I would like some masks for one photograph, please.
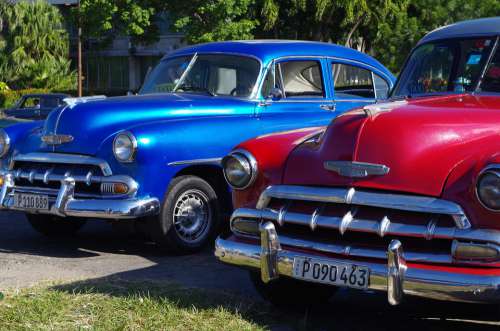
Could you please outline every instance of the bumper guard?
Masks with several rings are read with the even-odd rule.
[[[405,261],[402,244],[397,240],[393,240],[390,244],[387,251],[388,260],[387,264],[371,262],[350,261],[346,259],[329,259],[333,263],[351,263],[365,266],[371,270],[369,289],[387,292],[388,301],[392,306],[401,303],[405,295],[410,295],[440,300],[479,303],[500,303],[500,275],[483,275],[443,271],[408,267]],[[276,279],[281,276],[292,277],[292,272],[294,259],[298,257],[314,258],[315,256],[311,254],[284,249],[280,246],[279,239],[274,224],[269,221],[260,226],[261,246],[219,237],[216,242],[215,254],[221,261],[229,264],[261,270],[262,281],[266,283]]]
[[[55,200],[49,199],[49,210],[33,210],[15,207],[13,191],[14,187],[14,177],[12,173],[8,173],[4,175],[4,182],[0,191],[0,209],[15,210],[32,213],[49,214],[64,217],[68,216],[75,217],[90,218],[113,219],[131,219],[158,214],[160,207],[159,199],[153,198],[148,198],[140,199],[136,198],[114,199],[77,199],[74,197],[75,181],[73,177],[66,177],[61,180],[61,186]]]

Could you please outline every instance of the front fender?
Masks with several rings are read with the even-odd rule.
[[[34,140],[38,146],[40,143],[40,138],[39,140],[40,133],[43,127],[43,121],[34,121],[32,122],[28,122],[16,124],[9,126],[4,129],[8,136],[10,140],[10,149],[7,155],[2,159],[9,159],[13,153],[22,153],[26,150],[29,150]]]
[[[233,190],[233,205],[236,209],[242,207],[255,207],[257,201],[260,195],[268,186],[282,183],[287,160],[291,152],[298,146],[324,131],[325,127],[314,127],[294,130],[262,136],[256,138],[245,142],[237,146],[236,149],[244,149],[251,153],[257,161],[259,172],[254,184],[243,190]]]
[[[476,194],[476,186],[479,174],[487,166],[493,164],[500,164],[500,153],[497,152],[496,148],[487,147],[459,163],[450,173],[444,187],[442,195],[444,199],[458,203],[462,208],[475,228],[483,228],[496,229],[500,230],[500,213],[486,209],[480,202]]]
[[[139,194],[143,196],[154,196],[162,200],[171,179],[184,169],[194,164],[203,164],[203,160],[211,160],[206,164],[214,164],[229,152],[233,146],[258,134],[261,126],[253,116],[229,116],[176,120],[172,120],[135,126],[127,129],[137,138],[138,148],[135,161],[131,163],[121,163],[116,160],[112,152],[112,143],[116,134],[111,135],[102,143],[97,156],[109,161],[113,172],[131,175],[139,184]]]

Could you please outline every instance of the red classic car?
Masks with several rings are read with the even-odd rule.
[[[498,304],[500,298],[500,17],[458,23],[431,32],[420,41],[410,55],[392,93],[391,101],[354,110],[337,117],[327,128],[305,129],[264,136],[243,143],[222,161],[226,178],[234,189],[233,200],[236,209],[231,218],[231,233],[217,238],[215,255],[223,262],[249,268],[257,289],[274,302],[287,302],[328,299],[337,286],[386,291],[390,304],[398,304],[407,295],[443,300]]]

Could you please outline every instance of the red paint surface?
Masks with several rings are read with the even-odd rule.
[[[322,145],[315,150],[306,145],[298,148],[290,156],[284,176],[284,184],[319,186],[349,186],[445,198],[460,204],[476,227],[486,227],[500,229],[500,214],[488,211],[480,205],[475,196],[474,190],[477,175],[484,166],[491,163],[500,150],[500,98],[491,96],[480,96],[463,95],[459,96],[432,97],[414,100],[373,116],[361,116],[358,111],[348,113],[332,123],[326,133]],[[323,167],[323,162],[333,160],[349,160],[387,165],[391,170],[388,175],[355,180],[339,176]]]
[[[292,150],[310,137],[317,135],[324,130],[324,127],[309,128],[290,131],[261,136],[243,143],[235,148],[244,149],[250,152],[257,159],[259,171],[255,184],[244,190],[233,190],[233,204],[234,208],[246,207],[254,207],[262,191],[270,185],[273,184],[281,183],[284,169],[287,160]]]

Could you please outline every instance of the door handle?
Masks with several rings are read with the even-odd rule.
[[[333,104],[322,104],[324,105],[320,105],[320,108],[324,110],[331,111],[335,111],[335,105]]]

